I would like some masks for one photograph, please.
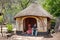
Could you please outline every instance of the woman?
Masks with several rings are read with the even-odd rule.
[[[28,30],[25,32],[28,34],[32,34],[32,31],[31,24],[28,24]]]

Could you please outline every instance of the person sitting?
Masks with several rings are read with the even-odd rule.
[[[28,33],[26,34],[32,34],[32,29],[28,29],[26,32]]]
[[[31,24],[28,25],[28,30],[25,32],[28,34],[32,34],[32,31]]]

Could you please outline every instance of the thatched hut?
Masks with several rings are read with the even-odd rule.
[[[36,24],[37,30],[39,32],[47,32],[47,31],[50,27],[50,20],[52,19],[52,15],[51,15],[45,10],[39,5],[41,4],[34,2],[36,3],[33,3],[28,7],[15,15],[15,17],[14,17],[16,21],[16,28],[17,30],[15,31],[20,31],[24,32],[28,29],[27,25],[30,24],[32,25]]]

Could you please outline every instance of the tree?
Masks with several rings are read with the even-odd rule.
[[[30,1],[31,0],[0,0],[0,5],[2,9],[3,14],[4,12],[4,17],[5,21],[9,22],[13,22],[15,20],[13,19],[15,14],[24,9],[29,5]],[[7,19],[7,20],[6,21],[6,19]]]
[[[43,5],[43,7],[55,17],[56,17],[56,20],[55,21],[53,20],[55,23],[55,24],[54,28],[57,33],[60,29],[60,0],[46,0],[42,3]]]
[[[60,30],[60,17],[56,18],[56,23],[55,28],[55,32],[59,32]]]
[[[60,0],[46,0],[42,3],[44,8],[53,15],[53,16],[58,17],[60,16]]]
[[[5,22],[10,22],[10,23],[14,22],[14,18],[15,14],[19,12],[29,6],[32,2],[36,1],[37,0],[0,0],[0,5],[2,9],[3,15],[4,13],[4,17],[5,21],[4,19]],[[41,1],[40,0],[40,2],[41,2]],[[7,20],[6,21],[6,19],[7,19]]]

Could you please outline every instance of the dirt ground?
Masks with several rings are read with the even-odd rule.
[[[7,39],[6,37],[1,37],[0,35],[0,40],[60,40],[60,32],[58,33],[56,33],[52,34],[52,37],[46,36],[48,37],[38,36],[40,37],[34,36],[26,36],[14,35],[11,37]]]

